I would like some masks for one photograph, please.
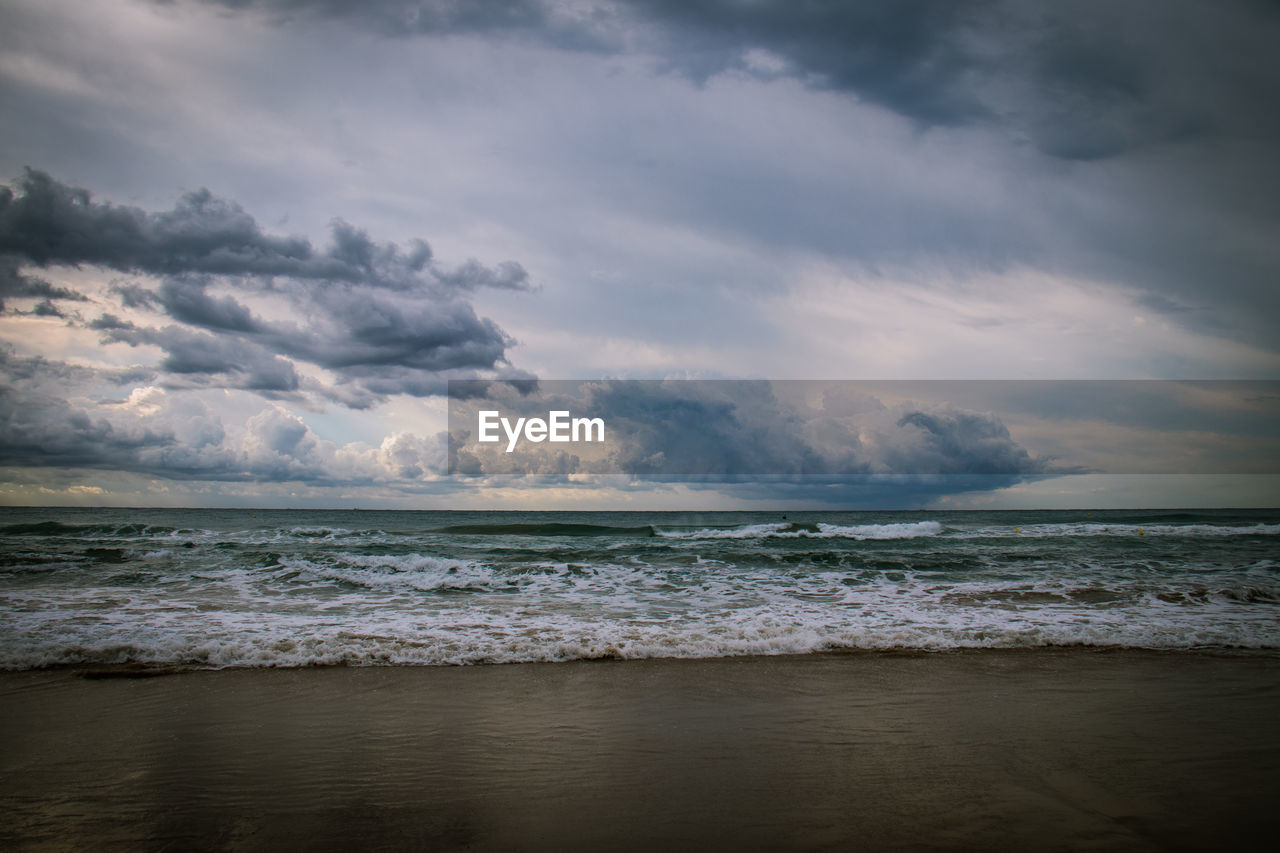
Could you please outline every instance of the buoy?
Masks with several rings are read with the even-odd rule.
[[[1138,528],[1138,534],[1141,535],[1145,535],[1144,530],[1140,528],[1139,530]]]

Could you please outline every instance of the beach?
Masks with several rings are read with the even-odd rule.
[[[1166,850],[1269,849],[1280,827],[1280,657],[1273,653],[1034,648],[514,664],[454,667],[375,666],[171,671],[103,665],[0,672],[1,843],[6,849],[197,850]]]
[[[811,853],[1280,852],[1280,110],[1280,1],[1057,3],[1048,0],[0,0],[0,643],[0,853]]]

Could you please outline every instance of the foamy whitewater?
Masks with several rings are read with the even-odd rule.
[[[209,667],[332,664],[467,664],[588,658],[701,657],[842,650],[1085,645],[1178,649],[1280,647],[1280,511],[932,513],[514,513],[325,511],[0,509],[0,668],[28,668],[60,664],[123,663]]]

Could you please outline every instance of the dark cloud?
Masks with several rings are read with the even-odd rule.
[[[772,1],[743,3],[732,0],[616,0],[574,5],[545,0],[463,3],[446,0],[382,0],[354,5],[333,0],[208,0],[231,9],[264,11],[275,23],[284,24],[307,19],[337,19],[390,36],[496,33],[539,38],[558,46],[598,51],[642,48],[660,53],[670,69],[701,79],[726,70],[748,68],[743,52],[758,47],[775,52],[792,64],[788,73],[797,74],[812,84],[846,90],[928,122],[953,123],[988,114],[987,108],[967,90],[967,76],[986,64],[979,46],[954,37],[994,4],[986,0],[900,0],[894,3]]]
[[[114,467],[117,461],[132,457],[147,448],[162,448],[171,441],[172,436],[146,428],[121,429],[104,417],[96,417],[71,403],[69,398],[87,386],[111,377],[108,372],[16,355],[0,347],[0,465]]]
[[[161,348],[166,354],[160,366],[163,371],[181,376],[219,377],[216,384],[262,392],[293,392],[299,390],[300,380],[292,364],[261,347],[239,340],[193,331],[172,325],[159,328],[140,328],[133,325],[113,322],[114,318],[103,317],[93,326],[104,331],[103,341],[128,343],[133,346],[148,344]]]
[[[66,316],[50,299],[46,298],[35,305],[31,313],[35,316],[54,317],[58,317],[62,318]]]
[[[463,396],[451,396],[450,425],[454,470],[470,474],[549,474],[562,467],[566,473],[610,473],[657,480],[708,480],[712,482],[752,482],[755,478],[794,477],[806,482],[840,482],[843,478],[892,475],[998,475],[1009,478],[1066,472],[1020,447],[997,417],[942,405],[903,404],[889,407],[866,395],[854,405],[820,409],[775,396],[773,382],[731,380],[681,381],[610,380],[594,382],[543,381],[533,393],[522,394],[494,383],[487,397],[476,396],[474,388],[462,386]],[[508,453],[506,439],[484,446],[475,441],[479,409],[499,410],[504,417],[545,417],[554,410],[604,419],[608,439],[596,455],[587,444],[574,444],[563,450],[548,443],[523,443]]]
[[[1014,0],[899,0],[895,2],[756,0],[608,0],[568,5],[548,0],[464,3],[447,0],[380,0],[355,5],[328,0],[206,0],[232,9],[265,11],[277,24],[309,19],[335,19],[392,36],[487,33],[530,37],[573,49],[655,52],[669,69],[702,80],[725,71],[794,76],[813,86],[846,92],[930,126],[981,122],[1007,126],[1056,158],[1087,160],[1114,156],[1139,146],[1206,133],[1280,132],[1280,120],[1257,108],[1274,94],[1280,70],[1238,52],[1242,43],[1261,47],[1280,30],[1280,16],[1264,3],[1234,2],[1207,6],[1181,0],[1158,4],[1117,4],[1097,0],[1068,4]],[[776,63],[752,63],[751,51],[766,51]]]
[[[263,234],[253,219],[235,204],[217,199],[205,190],[185,195],[172,211],[151,215],[137,208],[94,202],[88,189],[63,185],[44,172],[29,169],[18,183],[19,195],[9,187],[0,188],[0,250],[39,266],[92,264],[124,271],[159,273],[203,272],[219,274],[289,275],[304,278],[356,280],[361,274],[337,256],[317,254],[305,239],[275,238]]]
[[[174,325],[157,328],[141,327],[106,313],[86,325],[103,333],[103,341],[156,346],[166,353],[159,367],[183,381],[251,390],[273,398],[297,392],[313,391],[352,408],[365,409],[392,395],[433,396],[445,394],[449,380],[473,375],[473,365],[482,357],[472,336],[475,325],[488,323],[463,308],[457,316],[440,316],[438,312],[414,312],[411,305],[401,313],[395,306],[361,300],[359,304],[330,306],[338,317],[345,306],[347,325],[275,326],[255,321],[235,334],[215,334]],[[227,330],[224,319],[250,316],[210,300],[213,309],[204,316],[191,309],[179,318],[214,331]],[[291,361],[278,353],[331,370],[342,380],[333,387],[302,380]],[[194,299],[181,302],[187,309],[204,304]],[[509,370],[514,377],[528,376],[523,371]]]
[[[485,267],[473,259],[452,270],[441,270],[436,273],[437,277],[442,283],[459,290],[474,290],[483,287],[512,290],[524,290],[529,288],[527,272],[518,264],[510,261],[502,262],[494,269]]]
[[[443,394],[446,380],[502,363],[509,338],[491,321],[478,317],[468,303],[457,299],[426,302],[401,293],[379,293],[366,288],[293,289],[276,287],[276,292],[286,294],[310,315],[307,324],[264,321],[232,296],[212,296],[208,278],[167,278],[156,291],[135,288],[121,292],[124,303],[158,308],[182,323],[205,331],[198,333],[178,327],[158,329],[121,328],[109,314],[89,325],[106,333],[104,340],[156,345],[166,351],[165,369],[177,373],[228,373],[247,378],[250,389],[287,391],[299,389],[297,374],[283,356],[333,371],[343,382],[358,385],[360,393],[325,391],[329,397],[362,409],[386,395],[403,394],[422,396]]]
[[[181,322],[210,329],[233,332],[252,333],[263,331],[263,323],[252,316],[248,308],[230,297],[211,297],[207,291],[208,281],[204,279],[169,279],[162,284],[153,301],[172,317]]]
[[[344,21],[385,36],[398,37],[422,35],[475,34],[500,32],[531,37],[568,49],[599,51],[619,49],[623,43],[623,21],[618,10],[607,3],[568,4],[545,0],[374,0],[362,3],[352,3],[345,0],[205,0],[228,9],[260,13],[275,25],[283,25],[315,19]]]
[[[540,28],[548,22],[547,4],[533,0],[481,0],[430,2],[419,0],[380,0],[364,4],[353,4],[344,0],[217,0],[221,5],[234,9],[255,9],[267,11],[280,23],[288,23],[293,17],[314,16],[358,19],[366,26],[391,34],[485,31],[501,28]]]
[[[751,70],[744,51],[766,50],[784,62],[788,72],[813,85],[844,91],[929,126],[979,123],[1002,128],[1015,138],[1027,138],[1046,154],[1069,161],[1110,158],[1155,144],[1200,137],[1277,139],[1280,123],[1272,110],[1261,109],[1280,85],[1280,66],[1259,60],[1280,32],[1280,18],[1271,10],[1244,1],[1210,6],[1189,2],[1146,4],[1021,2],[1017,0],[908,0],[894,3],[703,0],[632,0],[623,4],[669,33],[669,63],[701,77],[732,68]]]
[[[610,461],[620,472],[642,476],[682,476],[836,473],[829,470],[831,461],[804,440],[801,419],[775,400],[767,382],[712,382],[659,383],[641,382],[605,382],[590,387],[583,402],[574,408],[604,416],[613,434],[623,439]],[[842,470],[837,473],[864,473],[855,463],[854,470]]]
[[[660,214],[704,227],[740,228],[764,243],[805,245],[870,265],[912,263],[924,257],[1005,269],[1017,264],[1166,296],[1165,306],[1211,303],[1202,310],[1160,313],[1177,325],[1271,349],[1280,297],[1272,282],[1280,258],[1273,235],[1280,220],[1280,112],[1271,107],[1280,85],[1280,64],[1269,60],[1280,37],[1280,17],[1273,4],[1235,0],[1218,4],[1179,0],[1157,3],[1072,2],[1005,0],[903,0],[891,3],[836,0],[596,0],[580,3],[526,0],[505,10],[441,0],[379,0],[357,5],[311,0],[206,0],[241,11],[255,10],[280,24],[326,21],[400,37],[460,34],[540,42],[548,46],[654,58],[659,68],[701,83],[721,73],[783,78],[881,107],[909,120],[922,134],[933,128],[981,129],[983,142],[1009,160],[1009,187],[1026,178],[1029,192],[1015,213],[982,197],[958,207],[932,199],[916,205],[908,189],[858,198],[796,183],[790,173],[747,173],[733,156],[698,158],[678,178],[682,193]],[[779,210],[772,201],[803,196],[805,204]],[[1195,373],[1194,364],[1174,364],[1171,372]]]
[[[492,321],[477,317],[469,304],[458,301],[441,304],[425,304],[414,301],[397,301],[347,290],[339,290],[327,295],[322,307],[334,321],[333,335],[316,334],[314,329],[281,331],[274,335],[283,351],[325,367],[358,375],[371,369],[397,367],[433,373],[462,368],[491,367],[498,363],[510,341]]]
[[[716,491],[736,499],[815,503],[847,507],[922,507],[943,496],[1005,488],[1021,482],[1078,471],[1032,455],[1014,439],[996,416],[939,405],[915,403],[887,406],[870,394],[847,394],[840,383],[827,383],[826,404],[819,408],[775,395],[775,382],[734,380],[680,381],[604,381],[586,382],[545,381],[524,394],[500,382],[481,390],[472,383],[451,383],[449,470],[465,483],[507,483],[516,477],[523,486],[600,487],[662,489],[675,484],[698,491]],[[508,454],[505,436],[497,445],[476,443],[476,411],[495,408],[506,417],[544,417],[554,409],[605,420],[606,442],[598,453],[586,444],[522,443]]]
[[[450,398],[451,470],[470,476],[524,476],[556,473],[624,475],[646,480],[714,483],[801,483],[808,489],[897,478],[932,490],[998,488],[1029,478],[1084,473],[1269,473],[1280,469],[1280,382],[1042,381],[918,381],[608,380],[587,382],[542,381],[534,392],[522,394],[498,382],[483,390],[462,384]],[[518,441],[510,451],[505,428],[498,428],[498,442],[478,443],[478,411],[497,411],[510,422],[564,410],[572,417],[601,418],[607,426],[605,443]]]
[[[661,52],[670,69],[703,79],[721,71],[746,68],[742,52],[756,47],[773,51],[790,61],[794,73],[817,85],[857,91],[861,96],[931,122],[951,123],[987,113],[986,108],[966,90],[966,75],[984,63],[977,48],[953,37],[991,3],[986,0],[900,0],[894,3],[848,2],[736,2],[732,0],[623,0],[575,5],[546,0],[458,3],[451,0],[382,0],[354,5],[333,0],[210,0],[230,9],[262,11],[280,25],[304,19],[339,19],[390,36],[484,33],[502,33],[540,38],[558,46],[580,49],[621,51],[636,46]]]
[[[897,446],[886,456],[890,468],[910,473],[920,470],[945,474],[977,475],[1043,473],[1049,468],[1044,461],[1033,459],[1029,453],[1014,441],[1005,425],[991,415],[960,411],[927,412],[916,410],[903,413],[895,424],[901,428],[913,427],[919,430],[918,440],[907,447]]]
[[[85,301],[83,295],[63,287],[58,287],[40,278],[23,274],[16,258],[0,255],[0,311],[5,310],[5,300],[15,298],[35,298],[44,300],[43,304],[50,304],[50,300],[64,300]]]
[[[905,0],[893,3],[820,2],[814,3],[765,2],[744,4],[727,0],[637,0],[626,5],[647,19],[670,29],[672,66],[701,78],[728,69],[751,70],[744,53],[755,48],[769,51],[787,63],[787,71],[815,85],[848,91],[930,124],[951,124],[988,116],[989,111],[971,89],[971,76],[984,70],[990,61],[980,54],[974,39],[965,39],[965,30],[977,23],[976,15],[992,5],[984,0]]]
[[[1270,60],[1280,36],[1280,16],[1274,7],[1251,2],[1197,3],[1020,2],[1016,0],[888,3],[637,0],[627,4],[668,35],[667,63],[698,77],[729,69],[751,72],[745,51],[765,50],[803,81],[883,106],[923,127],[977,127],[1016,149],[1036,149],[1035,171],[1080,179],[1079,190],[1052,194],[1040,208],[1052,218],[1054,235],[1042,239],[1021,223],[985,221],[976,205],[971,228],[944,220],[935,232],[928,209],[912,217],[909,250],[918,258],[935,244],[955,246],[955,257],[1007,259],[1103,282],[1119,282],[1166,297],[1154,310],[1179,325],[1273,349],[1280,301],[1274,283],[1279,254],[1274,236],[1280,217],[1280,112],[1271,107],[1280,86],[1280,63]],[[862,228],[842,237],[854,255],[874,263],[884,247],[858,245]],[[1178,305],[1206,306],[1191,312],[1161,310]],[[1195,373],[1190,362],[1173,371]]]
[[[114,386],[152,382],[155,377],[154,372],[149,370],[95,368],[56,361],[51,361],[39,356],[25,357],[17,355],[8,345],[0,344],[0,380],[4,381],[7,387],[15,384],[37,389],[47,382],[61,389],[99,386],[103,383]]]
[[[303,388],[291,358],[329,370],[356,389],[320,389],[333,400],[364,407],[392,394],[440,394],[447,379],[504,367],[510,339],[493,321],[479,317],[461,294],[483,287],[511,290],[528,289],[528,273],[518,264],[506,261],[491,269],[472,259],[453,269],[437,265],[427,244],[418,240],[405,252],[341,221],[333,224],[331,246],[319,252],[306,239],[269,236],[245,210],[204,190],[186,195],[171,211],[156,213],[94,201],[87,190],[62,184],[43,172],[28,170],[17,189],[0,188],[0,251],[11,260],[0,268],[2,295],[46,297],[45,314],[58,310],[46,300],[84,298],[75,292],[20,274],[18,261],[41,267],[84,264],[164,277],[155,290],[134,282],[116,283],[111,288],[126,308],[161,311],[181,325],[144,328],[104,315],[89,326],[104,332],[104,341],[156,345],[166,353],[162,369],[185,376],[221,377],[232,386],[265,392],[292,392]],[[305,322],[273,322],[256,315],[242,299],[267,294],[287,300]]]
[[[111,285],[110,291],[119,297],[123,306],[127,308],[159,308],[159,299],[156,293],[139,284],[133,283],[124,283],[116,282]]]
[[[406,254],[393,243],[375,243],[365,232],[339,220],[332,225],[332,245],[322,252],[304,238],[270,236],[236,203],[218,198],[204,188],[184,195],[171,211],[148,213],[137,208],[94,201],[88,189],[64,185],[42,171],[28,169],[18,183],[19,195],[9,187],[0,187],[0,254],[10,254],[37,266],[90,264],[122,271],[167,275],[201,273],[224,276],[263,276],[434,293],[493,284],[506,288],[527,289],[527,273],[511,261],[490,272],[473,261],[464,268],[470,272],[436,271],[428,244],[417,240]]]

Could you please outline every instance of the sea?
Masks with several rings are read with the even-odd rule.
[[[99,664],[189,668],[497,664],[513,662],[825,653],[843,650],[918,650],[1066,646],[1193,650],[1280,648],[1280,510],[923,512],[470,512],[325,510],[0,508],[0,669]]]

